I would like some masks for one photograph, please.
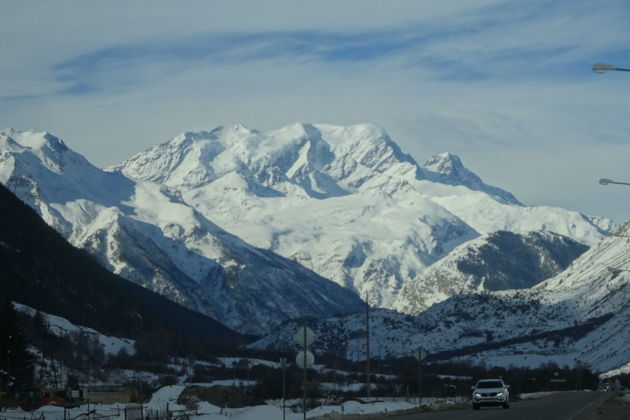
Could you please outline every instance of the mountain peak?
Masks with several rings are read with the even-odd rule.
[[[428,171],[427,179],[434,181],[456,186],[459,185],[465,186],[474,190],[482,191],[508,204],[521,204],[512,194],[502,189],[485,184],[480,177],[465,167],[458,155],[446,152],[434,155],[424,163],[423,168]]]
[[[84,177],[86,168],[90,171],[94,168],[83,156],[69,148],[64,141],[48,132],[31,130],[23,131],[10,129],[0,132],[0,153],[7,157],[11,156],[14,163],[11,168],[5,168],[3,179],[8,179],[11,175],[20,177],[26,173],[28,178],[33,175],[34,171],[48,170],[55,174],[65,173],[71,168],[79,178]],[[13,173],[14,169],[18,172]]]
[[[379,127],[367,123],[349,126],[297,123],[272,131],[255,131],[236,123],[205,132],[185,132],[168,142],[157,145],[107,172],[73,159],[74,151],[54,155],[49,146],[34,150],[23,144],[63,144],[44,133],[23,133],[12,137],[0,136],[0,179],[75,243],[99,256],[104,263],[146,284],[150,284],[196,308],[206,307],[210,314],[234,312],[229,290],[244,291],[265,286],[255,279],[279,279],[298,288],[303,273],[293,261],[361,294],[369,292],[377,305],[391,305],[404,284],[472,238],[498,230],[509,230],[519,233],[540,230],[566,234],[585,243],[600,238],[601,230],[589,219],[560,209],[519,207],[511,194],[487,185],[465,167],[457,156],[443,153],[431,159],[424,170]],[[244,326],[252,318],[246,307],[231,323]],[[268,302],[266,294],[251,292],[249,302]],[[287,284],[278,289],[278,309],[289,303],[281,296]],[[304,313],[305,301],[301,303],[290,311],[295,314]],[[213,294],[217,283],[223,295]],[[282,268],[291,263],[291,275]],[[276,259],[271,252],[284,256],[285,260]],[[21,143],[14,139],[20,136],[27,138]]]
[[[473,173],[465,168],[459,156],[448,152],[443,153],[440,153],[433,156],[424,163],[423,167],[431,171],[450,176],[457,176],[465,172]]]
[[[217,127],[211,131],[186,132],[163,144],[154,147],[109,170],[119,170],[132,177],[176,186],[199,187],[213,182],[232,172],[236,173],[250,184],[275,190],[274,195],[296,194],[319,198],[334,197],[364,188],[376,190],[397,191],[417,178],[455,186],[463,186],[489,194],[503,203],[520,204],[512,194],[486,184],[475,174],[466,168],[458,156],[451,153],[442,153],[434,156],[421,167],[392,140],[383,128],[369,123],[350,125],[319,124],[298,122],[286,125],[278,129],[266,131],[253,130],[240,123],[233,123]]]
[[[210,132],[215,135],[220,137],[227,138],[233,137],[239,139],[246,138],[258,132],[249,128],[243,124],[239,123],[230,123],[225,125],[219,126]]]
[[[46,150],[50,150],[58,154],[64,153],[70,150],[64,142],[59,138],[46,131],[37,131],[33,130],[19,131],[12,128],[0,132],[0,137],[13,140],[16,143],[23,147],[26,147],[32,150],[44,152]]]

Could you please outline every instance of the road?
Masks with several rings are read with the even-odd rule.
[[[457,420],[462,419],[483,420],[487,419],[524,420],[588,420],[596,418],[596,407],[612,394],[601,392],[568,392],[554,394],[538,399],[513,402],[508,410],[500,407],[483,407],[478,411],[472,411],[473,408],[407,415],[383,417],[374,417],[374,419],[393,420]]]

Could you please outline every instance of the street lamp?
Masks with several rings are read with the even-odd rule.
[[[610,64],[602,63],[595,63],[592,68],[593,72],[600,74],[602,74],[608,71],[621,71],[630,72],[630,69],[620,68],[618,68]]]
[[[630,185],[630,183],[624,182],[619,182],[615,181],[605,178],[601,178],[598,182],[602,185],[614,184],[625,185]]]
[[[6,371],[7,373],[7,387],[8,385],[11,377],[10,376],[10,362],[11,348],[10,350],[11,345],[11,341],[13,337],[12,335],[8,335],[7,346],[7,367]]]

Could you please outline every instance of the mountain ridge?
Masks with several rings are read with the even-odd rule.
[[[422,273],[468,242],[502,230],[522,235],[537,231],[552,232],[592,246],[610,226],[610,222],[557,208],[523,206],[508,192],[486,185],[452,154],[437,156],[424,169],[398,147],[382,128],[367,124],[348,126],[296,123],[272,131],[256,131],[235,123],[204,132],[184,133],[103,172],[47,133],[9,131],[0,133],[0,182],[5,183],[74,244],[92,252],[103,265],[133,281],[160,292],[189,307],[217,317],[231,327],[247,332],[266,330],[282,320],[297,316],[326,316],[332,313],[358,311],[362,304],[358,296],[367,296],[375,306],[426,309],[421,303],[399,304],[406,286],[422,281]],[[426,302],[435,303],[451,295],[435,295]],[[458,271],[453,274],[460,279],[467,274]]]
[[[8,297],[20,303],[67,319],[112,335],[123,337],[137,336],[139,332],[154,330],[178,331],[183,334],[242,344],[246,338],[212,319],[184,308],[159,295],[127,281],[103,268],[87,253],[72,246],[57,232],[43,221],[37,213],[0,184],[0,211],[3,216],[0,221],[0,261],[3,268],[0,273],[0,296]]]
[[[358,310],[362,301],[354,294],[295,263],[266,250],[253,247],[227,232],[181,201],[176,192],[158,184],[135,181],[119,173],[102,171],[71,150],[50,151],[48,133],[27,132],[18,134],[13,133],[0,135],[0,148],[6,161],[13,165],[0,165],[0,180],[22,197],[51,224],[78,246],[92,252],[102,265],[147,288],[158,291],[181,304],[221,320],[233,327],[249,333],[259,332],[288,317],[309,315],[316,316]]]
[[[209,132],[185,133],[168,142],[153,147],[108,170],[125,174],[133,178],[163,182],[170,187],[180,190],[183,201],[211,218],[224,228],[258,247],[273,250],[354,291],[361,296],[372,295],[377,306],[396,307],[402,289],[420,273],[464,243],[476,237],[502,230],[523,234],[538,230],[555,232],[589,245],[596,243],[611,226],[610,222],[555,208],[522,206],[512,194],[488,185],[464,166],[459,157],[448,153],[437,155],[422,166],[397,146],[382,128],[368,124],[342,126],[297,123],[266,132],[249,129],[239,124],[223,126]]]
[[[630,307],[627,300],[630,295],[630,274],[624,270],[628,262],[627,251],[630,240],[626,237],[610,236],[578,257],[561,273],[529,289],[478,293],[465,293],[452,296],[432,306],[415,317],[384,309],[375,310],[371,322],[371,354],[373,358],[409,357],[415,349],[422,347],[437,360],[462,359],[494,366],[524,366],[535,367],[550,362],[567,366],[585,365],[597,373],[630,367],[630,350],[627,345],[630,339]],[[310,321],[309,325],[319,337],[311,348],[317,354],[333,353],[354,360],[363,360],[365,356],[365,316],[349,316]],[[270,334],[249,346],[258,349],[296,347],[289,334],[300,326],[290,321],[278,327]],[[630,232],[630,222],[625,222],[617,232],[626,233]],[[611,265],[619,270],[610,270]]]

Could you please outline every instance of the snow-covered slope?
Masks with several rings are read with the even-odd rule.
[[[448,255],[422,272],[415,278],[406,283],[393,307],[398,311],[414,315],[451,296],[463,293],[529,288],[548,278],[552,277],[567,268],[571,262],[587,250],[587,246],[558,234],[547,232],[531,232],[527,234],[520,234],[504,231],[498,231],[470,241],[460,246]]]
[[[156,146],[109,170],[137,179],[161,183],[178,192],[184,202],[225,229],[255,246],[277,252],[354,291],[379,306],[405,308],[405,304],[396,303],[400,290],[429,267],[469,240],[500,230],[523,234],[534,231],[553,232],[590,246],[596,243],[611,225],[609,221],[585,217],[579,213],[551,207],[527,207],[520,204],[512,194],[483,183],[480,178],[464,167],[458,156],[446,153],[434,156],[422,167],[400,149],[382,129],[368,124],[348,126],[293,124],[274,131],[260,132],[236,124],[217,128],[209,132],[185,133],[164,144]]]
[[[485,184],[465,167],[457,156],[446,153],[432,157],[423,168],[397,146],[382,129],[368,124],[349,126],[295,124],[264,133],[235,124],[206,132],[183,134],[103,172],[49,133],[5,131],[0,134],[0,181],[41,214],[44,219],[77,246],[89,251],[105,266],[127,278],[219,320],[242,332],[259,332],[284,319],[305,315],[322,316],[358,310],[361,297],[368,295],[371,304],[416,313],[461,291],[522,287],[522,282],[501,281],[499,287],[483,277],[502,271],[498,266],[477,274],[470,267],[490,266],[496,253],[459,254],[468,249],[483,250],[495,231],[505,231],[526,237],[536,231],[540,241],[522,241],[520,250],[532,255],[545,270],[526,286],[559,272],[563,264],[542,262],[551,255],[544,250],[555,244],[560,251],[574,255],[575,241],[591,246],[597,242],[611,223],[558,208],[522,206],[510,193]],[[431,274],[449,268],[448,279],[437,283]],[[500,253],[510,254],[509,247],[501,246]]]
[[[122,338],[105,335],[91,328],[74,324],[62,317],[41,312],[39,312],[50,333],[59,337],[69,337],[81,335],[85,335],[101,345],[105,354],[109,356],[116,355],[122,350],[126,351],[129,355],[136,353],[135,346],[135,341],[127,338]],[[33,318],[38,311],[28,306],[17,303],[14,304],[17,310]]]
[[[498,188],[486,185],[478,176],[471,171],[465,168],[460,158],[456,155],[449,153],[442,153],[432,157],[424,163],[423,168],[427,170],[426,178],[433,181],[456,186],[462,185],[474,190],[482,191],[507,204],[522,204],[510,193]]]
[[[267,250],[255,248],[217,226],[193,208],[182,202],[179,192],[157,183],[133,180],[120,173],[105,172],[92,165],[80,155],[72,151],[59,139],[47,133],[10,131],[0,132],[0,181],[25,202],[38,211],[45,221],[59,231],[75,246],[88,250],[106,267],[128,279],[166,296],[188,307],[210,316],[239,331],[259,334],[284,319],[302,316],[324,316],[356,310],[362,302],[355,294],[325,279],[294,262]]]
[[[626,365],[630,362],[630,267],[628,255],[630,244],[630,223],[625,223],[617,232],[618,236],[610,236],[583,254],[558,276],[543,282],[531,289],[494,292],[461,294],[434,305],[416,317],[405,315],[382,309],[373,313],[371,332],[371,354],[375,357],[398,357],[410,355],[415,348],[424,347],[436,360],[457,357],[471,358],[489,364],[536,366],[551,361],[564,365],[585,364],[598,372],[604,372]],[[317,353],[330,352],[358,360],[365,357],[365,321],[362,316],[353,315],[311,322],[311,326],[319,337],[312,347]],[[298,326],[294,321],[280,327],[272,334],[253,344],[255,348],[279,348],[296,345],[291,338]]]

